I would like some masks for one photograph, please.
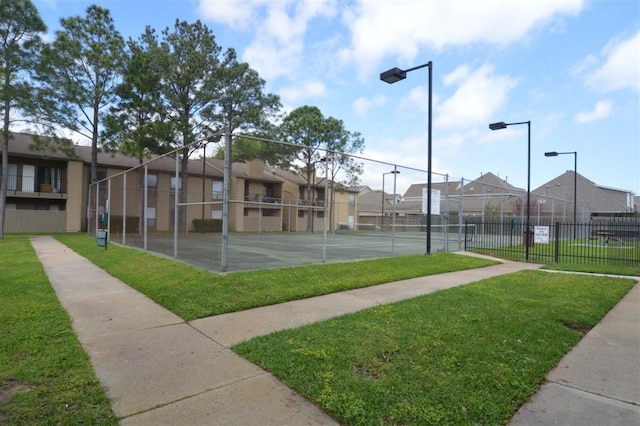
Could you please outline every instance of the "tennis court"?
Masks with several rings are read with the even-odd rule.
[[[426,254],[426,231],[386,232],[375,232],[371,230],[362,230],[357,232],[313,233],[229,233],[226,264],[228,272],[311,264],[348,261],[413,254]],[[216,233],[209,234],[189,233],[180,235],[176,238],[169,234],[151,234],[147,236],[146,250],[173,258],[212,271],[221,271],[223,247],[222,236]],[[464,230],[461,235],[457,227],[448,229],[433,227],[431,235],[431,251],[452,251],[464,249]],[[127,234],[124,245],[132,247],[145,248],[142,236]],[[122,243],[122,235],[111,235],[111,242]]]

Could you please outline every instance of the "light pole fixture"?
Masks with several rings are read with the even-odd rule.
[[[432,180],[431,176],[432,172],[432,83],[433,65],[431,60],[425,64],[420,65],[405,70],[395,67],[380,74],[380,79],[390,84],[405,79],[407,73],[416,70],[423,68],[428,67],[429,71],[428,76],[428,126],[427,159],[427,197],[426,250],[426,255],[431,255],[431,214]]]
[[[525,121],[523,122],[506,123],[504,122],[497,122],[489,124],[489,128],[492,130],[498,130],[507,128],[509,126],[526,124],[528,129],[527,156],[527,213],[525,233],[525,260],[529,262],[529,246],[531,245],[530,220],[530,191],[531,163],[531,121]]]
[[[574,223],[573,228],[573,236],[574,240],[577,239],[577,151],[567,152],[557,152],[553,151],[551,152],[545,152],[545,157],[555,157],[559,155],[570,154],[574,154],[574,191],[573,198],[574,202],[573,223]]]
[[[381,231],[384,231],[384,215],[385,195],[385,175],[390,174],[398,174],[401,172],[397,170],[394,170],[389,172],[383,173],[382,188],[382,193],[381,224]],[[394,194],[394,198],[395,196],[395,192]],[[395,198],[394,201],[395,203]]]

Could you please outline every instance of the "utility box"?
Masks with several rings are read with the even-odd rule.
[[[100,228],[97,232],[97,246],[100,247],[104,247],[106,250],[107,244],[107,230],[101,229]]]

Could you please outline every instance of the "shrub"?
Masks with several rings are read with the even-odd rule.
[[[210,232],[222,232],[222,219],[194,219],[192,222],[194,231],[203,233]]]

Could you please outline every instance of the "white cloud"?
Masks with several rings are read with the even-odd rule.
[[[198,10],[203,19],[209,20],[220,23],[226,24],[233,27],[240,28],[247,27],[255,17],[256,12],[262,5],[270,3],[270,0],[204,0],[200,0]]]
[[[353,103],[353,108],[356,114],[361,117],[365,116],[372,107],[384,105],[386,100],[384,96],[377,96],[373,98],[362,97],[358,97]]]
[[[640,91],[640,31],[630,38],[625,40],[611,40],[602,51],[603,60],[599,61],[603,65],[594,71],[585,68],[583,71],[587,76],[587,81],[588,85],[599,92],[606,92],[623,89],[631,89],[637,92]]]
[[[448,99],[442,102],[438,107],[437,126],[447,128],[452,127],[463,128],[488,123],[498,110],[506,103],[508,93],[519,84],[516,79],[503,75],[495,75],[493,65],[484,65],[474,71],[467,65],[461,65],[452,72],[444,77],[443,82],[448,86],[457,86],[455,93]]]
[[[402,64],[414,65],[418,49],[425,46],[439,50],[452,46],[459,46],[477,43],[486,43],[504,45],[519,41],[533,29],[550,21],[558,15],[579,13],[583,6],[583,0],[541,0],[525,2],[515,2],[510,0],[456,1],[422,0],[404,0],[400,2],[373,0],[357,0],[357,4],[343,13],[343,22],[351,31],[351,47],[341,50],[340,55],[343,60],[356,62],[363,78],[367,77],[384,56],[392,56],[398,58]]]
[[[286,103],[296,103],[302,99],[312,97],[320,97],[326,95],[326,87],[323,83],[316,81],[306,81],[298,84],[280,89],[279,94]]]
[[[611,112],[613,108],[613,103],[610,101],[598,101],[592,111],[580,112],[575,115],[575,121],[581,124],[587,123],[593,121],[599,120],[610,116]]]
[[[302,43],[292,43],[286,48],[281,48],[273,39],[265,38],[254,40],[252,44],[245,49],[243,56],[243,60],[251,64],[252,68],[258,71],[261,77],[267,80],[271,80],[286,74],[299,63],[302,50]]]
[[[426,114],[428,113],[428,91],[427,87],[423,86],[416,86],[410,90],[408,95],[404,97],[400,100],[400,109],[405,113],[410,114],[413,112],[420,112]],[[437,103],[434,100],[433,104]]]
[[[250,29],[255,35],[253,40],[243,53],[243,60],[249,63],[267,80],[293,73],[300,67],[305,47],[305,36],[311,21],[320,17],[328,18],[333,17],[337,13],[336,0],[304,0],[298,1],[286,0],[200,0],[199,10],[203,18],[228,25],[235,28]]]

